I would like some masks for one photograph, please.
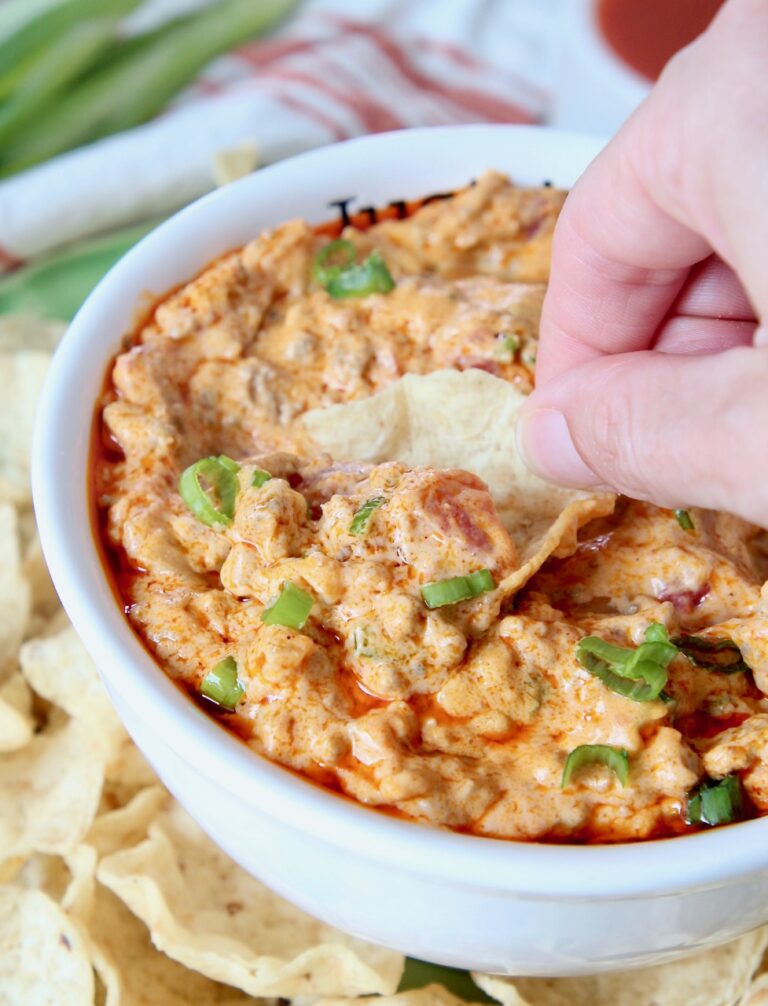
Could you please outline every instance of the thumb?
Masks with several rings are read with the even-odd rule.
[[[735,348],[716,354],[697,356],[649,352],[637,352],[601,357],[559,375],[534,392],[522,408],[518,425],[518,446],[530,468],[548,481],[580,488],[603,485],[629,496],[671,507],[699,506],[727,511],[768,527],[768,347]]]

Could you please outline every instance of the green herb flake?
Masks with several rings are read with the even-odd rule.
[[[642,702],[653,701],[661,697],[668,680],[667,666],[680,651],[669,638],[666,628],[659,623],[652,623],[645,631],[645,641],[635,648],[621,647],[595,636],[583,637],[577,645],[576,655],[580,664],[613,691],[634,701]]]
[[[718,782],[707,779],[688,794],[687,805],[687,820],[689,824],[698,824],[712,827],[740,820],[744,814],[743,798],[741,782],[736,774],[727,776]]]
[[[626,786],[629,778],[629,757],[626,750],[602,744],[580,745],[571,751],[566,761],[561,780],[561,788],[566,789],[571,782],[573,774],[586,765],[602,764],[612,770],[619,780],[622,786]]]
[[[674,515],[677,522],[682,529],[687,532],[695,532],[695,526],[688,510],[686,509],[674,509]]]
[[[370,499],[363,504],[355,513],[352,521],[349,526],[349,533],[358,536],[364,535],[367,531],[374,511],[383,505],[386,501],[386,497],[379,496]]]

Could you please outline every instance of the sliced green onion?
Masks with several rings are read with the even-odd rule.
[[[324,287],[344,270],[355,264],[357,251],[353,243],[345,239],[339,239],[331,242],[322,248],[316,255],[313,266],[313,274],[318,283]]]
[[[264,623],[279,625],[299,630],[304,627],[314,603],[314,600],[311,595],[288,580],[284,585],[279,596],[272,605],[266,608],[262,613],[261,618]]]
[[[353,243],[342,238],[327,244],[315,257],[313,272],[315,278],[333,298],[338,299],[366,296],[373,293],[386,293],[392,290],[395,284],[390,272],[378,251],[373,251],[361,264],[355,264],[356,250]],[[332,260],[341,258],[341,262]]]
[[[386,497],[380,496],[368,500],[357,510],[349,527],[349,533],[356,535],[362,535],[366,533],[373,513],[377,508],[382,506],[386,501]]]
[[[240,465],[232,459],[225,455],[220,455],[215,458],[221,466],[231,473],[236,475],[240,470]]]
[[[599,679],[614,692],[638,702],[652,701],[661,697],[668,679],[667,667],[680,650],[670,641],[666,628],[658,623],[654,623],[646,629],[644,642],[634,649],[616,646],[598,637],[591,636],[582,638],[577,645],[577,658],[583,667]]]
[[[600,764],[605,765],[615,773],[623,787],[627,785],[629,774],[629,760],[627,751],[619,748],[601,744],[581,745],[572,750],[568,756],[565,764],[561,780],[561,788],[566,788],[569,784],[574,773],[585,765]]]
[[[498,340],[495,350],[495,355],[501,359],[511,361],[520,348],[521,342],[518,336],[504,333],[499,333]]]
[[[234,709],[244,693],[244,689],[238,678],[238,673],[236,661],[232,656],[227,656],[217,663],[206,675],[200,687],[201,694],[215,702],[222,707],[230,710]]]
[[[486,567],[472,574],[442,580],[424,585],[421,589],[423,600],[428,608],[433,609],[473,598],[494,589],[496,585],[492,575]]]
[[[251,481],[251,486],[258,488],[262,487],[266,482],[271,480],[272,477],[270,473],[264,470],[258,468],[254,470]]]
[[[687,823],[715,826],[741,819],[743,815],[743,796],[739,775],[730,775],[717,782],[708,781],[701,784],[689,793],[687,803]]]
[[[375,293],[388,293],[396,286],[388,268],[378,252],[374,251],[359,265],[351,266],[329,281],[326,287],[327,292],[335,299],[340,299],[365,296]]]
[[[606,665],[590,654],[577,654],[582,665],[614,692],[634,701],[641,702],[648,702],[659,698],[667,681],[667,675],[662,669],[658,669],[650,678],[636,677],[626,677],[614,672]]]
[[[715,639],[692,635],[676,637],[673,642],[684,655],[698,667],[715,670],[728,674],[740,672],[746,672],[751,670],[744,660],[737,644],[730,637]]]
[[[179,491],[185,503],[198,520],[209,526],[228,524],[232,522],[238,488],[237,472],[240,466],[230,458],[224,455],[200,459],[182,473],[179,483]],[[211,500],[211,491],[219,498],[217,503]],[[205,488],[202,479],[208,484],[209,488]]]
[[[674,512],[675,519],[681,528],[686,531],[691,532],[695,530],[695,526],[688,510],[684,509],[675,509]]]

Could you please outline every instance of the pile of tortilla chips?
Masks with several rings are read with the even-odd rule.
[[[325,1005],[355,1002],[383,1006],[455,1006],[463,1001],[439,983],[398,993],[404,962],[402,955],[365,944],[307,916],[254,880],[218,850],[166,791],[116,719],[94,667],[61,610],[46,571],[35,532],[28,483],[28,459],[34,405],[61,325],[0,317],[0,373],[4,394],[0,410],[0,1006],[227,1006],[278,998]],[[768,1006],[768,975],[756,978],[768,940],[766,928],[723,947],[679,963],[624,974],[580,979],[512,979],[473,974],[470,999],[512,1006]],[[455,986],[455,973],[435,968],[431,975]]]

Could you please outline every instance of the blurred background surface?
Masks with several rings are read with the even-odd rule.
[[[0,0],[0,313],[23,310],[68,319],[103,272],[152,225],[212,187],[302,150],[371,132],[424,125],[485,121],[546,123],[610,135],[645,96],[670,55],[705,28],[723,0],[227,0]]]

